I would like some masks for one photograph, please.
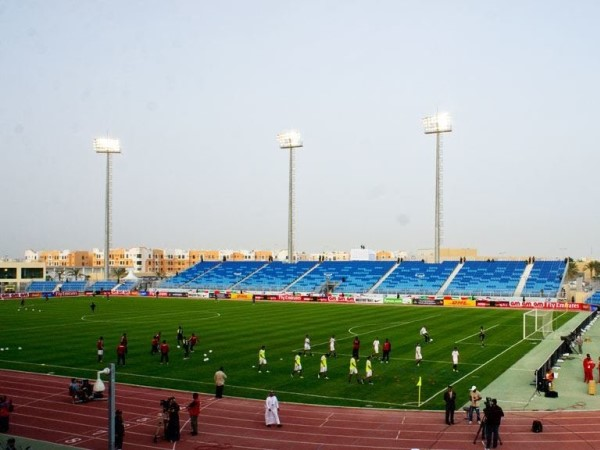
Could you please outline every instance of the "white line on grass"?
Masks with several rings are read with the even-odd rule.
[[[478,331],[477,333],[472,334],[467,336],[462,339],[455,341],[455,344],[459,343],[463,341],[479,335]],[[497,324],[485,329],[487,330],[485,331],[490,330],[499,326],[499,324]]]
[[[417,322],[422,322],[422,321],[441,316],[441,314],[433,315],[411,321],[403,322],[396,322],[388,326],[380,328],[365,331],[361,334],[371,334],[371,333],[396,327],[411,324]],[[356,335],[360,334],[354,332],[353,329],[361,327],[370,326],[372,325],[358,325],[348,329],[349,334]],[[342,339],[349,339],[353,336],[346,338]]]

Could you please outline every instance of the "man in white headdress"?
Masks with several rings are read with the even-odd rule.
[[[277,427],[281,427],[279,416],[279,405],[278,400],[273,391],[270,391],[265,403],[265,422],[267,427],[271,427],[275,423]]]

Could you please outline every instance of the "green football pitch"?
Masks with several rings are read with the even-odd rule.
[[[91,297],[53,299],[27,299],[23,307],[18,300],[0,301],[0,367],[10,369],[95,379],[98,371],[116,360],[116,347],[122,333],[128,333],[127,365],[117,367],[116,378],[118,382],[210,393],[214,392],[213,374],[222,365],[228,377],[224,395],[264,399],[266,390],[276,390],[279,398],[289,402],[386,408],[443,409],[442,393],[449,383],[466,392],[471,385],[483,388],[535,346],[535,342],[522,340],[523,310],[340,304],[260,302],[221,300],[130,298],[92,298],[97,306],[93,314],[90,308]],[[348,370],[354,336],[361,340],[359,374],[364,375],[365,359],[372,351],[372,342],[377,337],[382,343],[387,337],[393,345],[389,364],[373,361],[373,384],[348,383]],[[151,337],[160,331],[171,347],[170,365],[160,365],[158,355],[151,355]],[[199,343],[189,359],[183,359],[183,350],[176,347],[176,329],[181,325],[187,337],[193,332],[199,337]],[[305,334],[310,334],[313,356],[302,357],[304,378],[290,377],[294,355],[302,350]],[[320,356],[327,352],[330,335],[336,335],[337,358],[328,358],[329,380],[317,378]],[[418,332],[425,324],[434,342],[422,346],[423,362],[417,368],[414,358],[415,345],[422,340]],[[259,373],[257,367],[258,349],[266,345],[267,371]],[[101,335],[105,341],[104,363],[97,363],[96,342]],[[572,313],[554,312],[555,329],[572,317]],[[451,351],[457,346],[461,357],[457,373],[452,370]],[[485,346],[479,345],[479,326],[486,328]]]

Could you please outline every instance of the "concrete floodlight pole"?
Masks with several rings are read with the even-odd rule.
[[[294,244],[295,238],[295,195],[294,191],[295,185],[295,158],[294,149],[303,147],[303,144],[300,133],[296,130],[291,130],[280,133],[276,136],[279,143],[280,148],[289,150],[289,188],[288,211],[288,262],[290,263],[295,262]]]
[[[108,403],[108,423],[109,427],[108,446],[108,450],[113,450],[114,448],[115,437],[116,431],[115,427],[116,401],[116,381],[115,364],[111,362],[109,368],[103,370],[106,374],[108,369],[110,376],[110,387]]]
[[[96,153],[106,154],[106,173],[105,196],[105,238],[104,261],[105,280],[109,278],[109,256],[111,241],[111,227],[112,221],[111,217],[112,213],[112,161],[111,156],[114,154],[120,154],[121,152],[119,140],[108,138],[96,138],[93,142],[93,146]]]
[[[440,251],[442,228],[442,176],[443,172],[442,167],[442,144],[441,133],[452,132],[452,125],[450,116],[446,113],[439,113],[434,116],[423,118],[424,134],[436,134],[436,176],[435,199],[435,227],[434,250],[434,263],[440,263]]]

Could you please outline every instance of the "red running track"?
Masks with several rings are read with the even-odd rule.
[[[282,428],[267,428],[264,424],[264,407],[262,401],[226,397],[218,400],[206,395],[201,396],[202,409],[198,436],[191,436],[186,411],[181,411],[180,418],[182,427],[181,440],[173,444],[165,441],[152,443],[160,401],[174,395],[180,405],[187,405],[191,399],[191,393],[118,384],[116,406],[123,411],[126,428],[124,450],[158,448],[180,450],[226,449],[319,449],[323,450],[360,449],[459,449],[482,448],[481,442],[473,443],[478,427],[467,423],[462,412],[456,412],[457,425],[445,426],[443,412],[366,409],[316,406],[281,402],[280,416],[283,424]],[[73,404],[67,394],[69,379],[64,377],[0,370],[0,392],[13,399],[15,410],[11,416],[10,434],[72,447],[103,450],[107,448],[107,401],[96,401],[84,404]],[[500,429],[504,449],[550,450],[555,449],[579,450],[600,449],[600,411],[507,412]],[[535,434],[530,431],[533,419],[542,420],[544,427],[543,433]]]

